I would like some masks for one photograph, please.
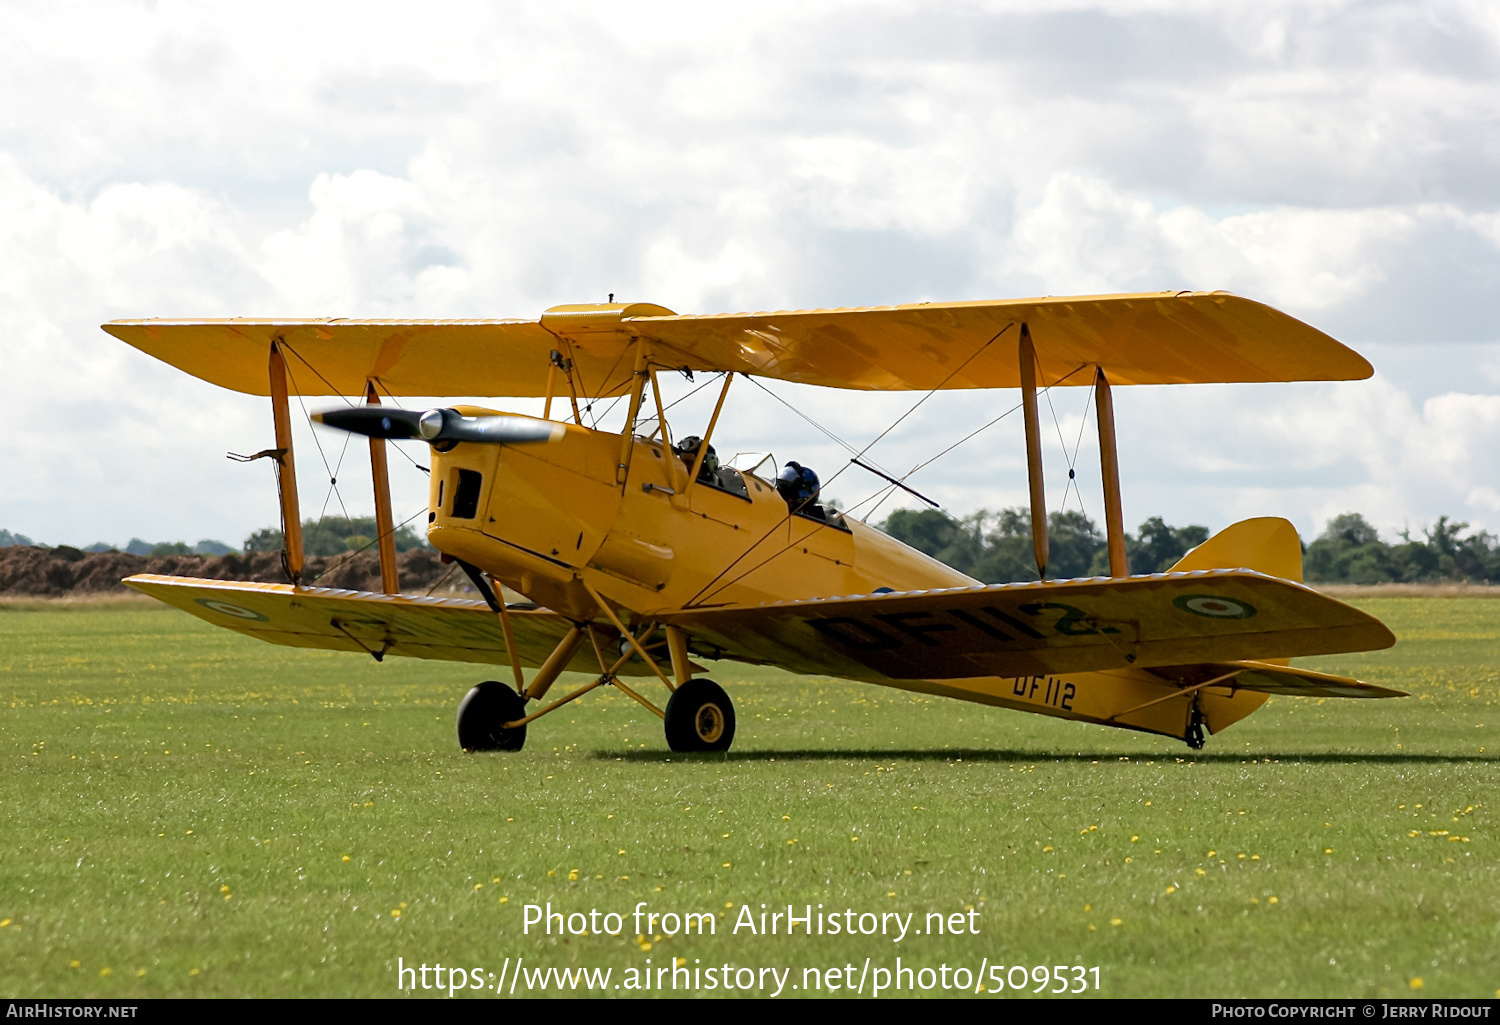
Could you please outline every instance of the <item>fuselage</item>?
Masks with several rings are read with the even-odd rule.
[[[616,482],[622,458],[621,436],[568,425],[562,439],[547,445],[460,445],[446,453],[434,452],[431,480],[429,538],[436,548],[471,563],[541,605],[584,620],[598,613],[582,582],[635,615],[645,617],[690,607],[714,607],[827,596],[972,585],[976,581],[864,524],[831,511],[821,516],[794,513],[772,483],[748,471],[725,470],[717,481],[688,483],[685,463],[659,441],[634,436],[625,458],[624,485]]]
[[[581,621],[602,619],[586,585],[621,608],[625,621],[644,621],[689,607],[739,606],[808,598],[969,586],[979,582],[868,526],[830,512],[820,516],[795,513],[770,481],[747,471],[727,471],[713,482],[688,482],[688,467],[657,439],[632,436],[628,447],[621,436],[568,424],[562,437],[551,445],[461,445],[433,454],[428,535],[435,548],[474,565],[536,603]],[[1060,676],[893,682],[895,687],[1031,712],[1182,737],[1194,701],[1156,673],[1127,669]],[[1232,694],[1201,694],[1198,708],[1212,731],[1218,731],[1259,707],[1266,695],[1240,690]],[[467,416],[488,410],[461,408]]]

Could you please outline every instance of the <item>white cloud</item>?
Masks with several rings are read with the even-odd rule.
[[[254,11],[187,5],[5,8],[0,27],[15,43],[0,78],[0,316],[9,368],[0,395],[17,426],[0,455],[0,525],[55,541],[217,535],[233,541],[275,517],[269,488],[220,454],[263,447],[264,403],[222,394],[143,358],[98,332],[108,317],[262,315],[534,316],[549,305],[619,294],[690,312],[1167,288],[1224,288],[1278,305],[1355,345],[1498,340],[1491,306],[1500,281],[1500,19],[1488,4],[1140,4],[642,6],[453,4],[415,16],[404,6],[262,5]],[[1232,516],[1282,511],[1310,531],[1327,515],[1357,507],[1387,529],[1443,513],[1494,524],[1496,370],[1457,344],[1434,347],[1422,384],[1391,378],[1349,385],[1155,391],[1121,399],[1129,514],[1222,524]],[[956,510],[1021,500],[1014,437],[1005,423],[915,479]],[[921,411],[872,454],[901,473],[1010,403],[1002,396],[954,396]],[[724,427],[740,448],[778,447],[834,467],[846,455],[750,387]],[[916,398],[802,394],[788,392],[861,446]],[[321,505],[320,473],[307,472],[305,503]],[[1069,392],[1062,429],[1077,431],[1077,404]],[[421,501],[415,480],[398,500]]]

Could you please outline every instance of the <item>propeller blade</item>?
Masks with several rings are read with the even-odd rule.
[[[421,437],[419,426],[423,413],[387,407],[373,406],[358,406],[315,413],[311,417],[314,421],[338,429],[371,437],[392,440],[403,440]]]
[[[359,406],[312,414],[312,419],[327,426],[371,437],[395,440],[416,439],[435,444],[477,443],[482,444],[520,444],[555,441],[566,432],[561,424],[513,415],[469,417],[447,408],[416,411],[376,406]]]
[[[465,417],[450,409],[439,410],[443,418],[441,430],[429,440],[493,444],[522,444],[554,441],[566,432],[561,424],[524,417],[503,415],[476,417]],[[425,437],[428,425],[425,416],[422,428]]]

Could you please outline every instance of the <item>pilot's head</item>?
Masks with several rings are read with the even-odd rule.
[[[788,461],[781,470],[777,479],[777,488],[785,500],[794,505],[800,505],[815,499],[821,485],[816,474],[810,469],[794,461]]]
[[[673,449],[690,469],[703,443],[701,438],[697,436],[689,436],[674,444]],[[721,467],[714,447],[710,444],[707,448],[699,474],[700,479],[711,478]]]

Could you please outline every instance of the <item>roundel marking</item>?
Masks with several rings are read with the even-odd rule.
[[[264,622],[269,621],[269,617],[250,609],[215,599],[197,598],[196,603],[213,611],[236,618]]]
[[[1257,614],[1257,609],[1244,602],[1220,596],[1196,594],[1179,596],[1173,600],[1173,604],[1180,609],[1191,613],[1209,618],[1226,619],[1247,619]]]

